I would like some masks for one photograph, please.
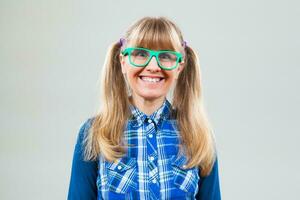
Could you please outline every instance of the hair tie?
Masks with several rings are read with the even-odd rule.
[[[187,47],[187,43],[188,42],[184,41],[182,43],[183,48],[185,49]]]
[[[124,38],[120,38],[119,43],[120,47],[122,47],[125,43],[125,39]]]

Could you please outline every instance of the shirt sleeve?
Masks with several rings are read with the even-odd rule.
[[[200,174],[200,169],[199,172],[200,180],[198,184],[199,190],[196,196],[196,199],[199,200],[221,200],[221,196],[219,180],[218,167],[218,159],[216,159],[213,166],[211,173],[209,175],[205,177],[201,177]]]
[[[73,159],[72,164],[70,181],[68,195],[68,200],[97,200],[97,188],[96,184],[98,167],[98,161],[83,161],[83,155],[84,149],[82,143],[88,132],[88,128],[90,127],[91,123],[91,118],[84,122],[79,131],[75,148],[73,155]]]

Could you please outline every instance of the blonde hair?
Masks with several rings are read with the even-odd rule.
[[[182,140],[181,149],[183,146],[188,158],[187,168],[197,166],[201,168],[201,175],[205,176],[209,174],[216,158],[215,141],[214,143],[213,131],[209,123],[204,109],[203,102],[200,71],[199,61],[197,55],[189,45],[185,49],[182,47],[183,37],[178,27],[171,21],[164,17],[144,17],[133,24],[126,33],[124,38],[131,46],[141,46],[147,48],[171,49],[180,51],[184,53],[184,57],[185,65],[179,76],[174,89],[172,105],[176,112],[176,117]],[[101,100],[102,106],[99,113],[95,116],[88,134],[85,140],[85,160],[96,160],[100,154],[107,160],[112,161],[123,156],[126,151],[126,148],[122,140],[123,133],[126,122],[130,116],[129,103],[129,90],[126,81],[122,72],[119,57],[121,49],[119,42],[115,42],[110,47],[107,53],[102,74],[102,81]]]

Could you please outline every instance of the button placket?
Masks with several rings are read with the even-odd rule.
[[[156,132],[156,128],[153,120],[148,118],[146,121],[147,127],[146,126],[147,132],[147,149],[148,161],[149,177],[149,181],[150,192],[151,190],[158,199],[159,197],[160,191],[160,187],[158,179],[159,179],[158,169],[157,162],[157,147]]]
[[[155,158],[152,156],[150,156],[149,159],[151,162],[154,161]]]
[[[149,124],[146,129],[147,129],[147,137],[151,139],[157,139],[155,138],[154,137],[155,133],[155,132],[157,132],[150,129],[155,129],[156,131],[156,128],[154,124],[154,121],[152,119],[148,118],[146,120]]]

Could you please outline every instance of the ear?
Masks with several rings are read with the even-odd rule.
[[[184,66],[184,63],[179,63],[179,65],[176,69],[176,72],[175,79],[178,79],[179,75],[184,68],[185,64]]]
[[[121,66],[122,73],[125,74],[126,72],[126,70],[125,61],[126,63],[125,58],[121,53],[119,56],[119,59]]]

